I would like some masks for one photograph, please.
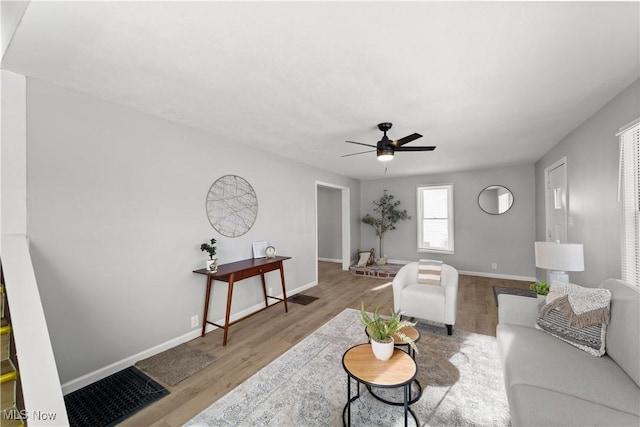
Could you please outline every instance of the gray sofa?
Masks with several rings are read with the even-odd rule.
[[[538,314],[538,301],[533,298],[499,294],[499,323],[497,327],[497,339],[513,426],[573,425],[586,426],[595,425],[640,426],[640,294],[638,290],[618,280],[608,279],[600,285],[612,292],[610,321],[606,335],[606,354],[601,357],[595,357],[534,327]]]

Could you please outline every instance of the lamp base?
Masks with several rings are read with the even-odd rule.
[[[555,281],[565,283],[569,283],[569,276],[567,272],[554,270],[555,271],[549,271],[549,284],[550,284]]]

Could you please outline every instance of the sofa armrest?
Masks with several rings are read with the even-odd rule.
[[[505,294],[500,294],[498,297],[498,321],[500,323],[531,327],[534,327],[538,316],[538,299],[534,298]]]

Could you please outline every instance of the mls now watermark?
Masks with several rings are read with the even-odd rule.
[[[32,411],[12,409],[4,409],[1,417],[5,420],[28,420],[28,419],[40,421],[52,421],[56,419],[57,414],[54,412],[48,412],[36,410]]]

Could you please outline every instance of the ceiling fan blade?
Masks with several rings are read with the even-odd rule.
[[[374,148],[378,148],[374,145],[368,144],[358,142],[350,141],[346,141],[344,142],[355,144],[366,146]]]
[[[435,150],[436,146],[417,146],[415,147],[402,147],[394,148],[394,151],[398,152],[405,151],[431,151]]]
[[[344,155],[340,156],[343,157],[347,157],[362,154],[378,151],[376,150],[369,150],[367,151],[355,153]]]
[[[422,137],[422,135],[417,133],[412,133],[414,134],[409,135],[397,140],[393,141],[391,145],[395,148],[403,145]]]

